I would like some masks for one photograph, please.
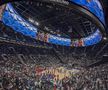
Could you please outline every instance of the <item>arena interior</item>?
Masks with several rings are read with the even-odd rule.
[[[108,0],[0,0],[0,90],[108,90]]]

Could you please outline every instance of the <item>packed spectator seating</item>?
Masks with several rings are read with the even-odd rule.
[[[73,40],[65,35],[63,35],[67,38],[62,37],[60,33],[59,28],[57,28],[57,34],[56,32],[54,33],[53,31],[49,34],[49,28],[45,27],[44,29],[47,30],[48,33],[44,33],[43,30],[36,30],[39,29],[43,29],[41,28],[36,28],[24,20],[21,19],[19,15],[17,15],[14,11],[14,9],[12,13],[12,8],[11,4],[7,4],[7,5],[4,16],[0,18],[2,19],[3,22],[0,22],[0,90],[108,90],[108,61],[94,66],[103,59],[95,58],[96,55],[99,56],[100,52],[98,52],[99,50],[103,45],[102,43],[97,45],[97,44],[96,43],[102,39],[102,35],[101,34],[98,30],[94,24],[94,29],[92,33],[93,33],[96,28],[97,31],[86,38],[82,38],[82,34],[78,39],[81,38],[80,40],[74,39],[76,40]],[[74,27],[69,27],[66,29],[70,28],[70,32],[66,30],[64,31],[70,33],[74,31]],[[35,26],[41,26],[40,23],[31,20],[33,24],[33,22],[39,24]],[[64,17],[57,20],[60,21],[65,24],[65,23],[61,21],[65,18]],[[13,19],[15,22],[11,23],[11,27],[8,26]],[[89,30],[92,28],[93,27],[87,28],[88,26],[84,27]],[[24,14],[29,10],[23,10]],[[50,11],[51,7],[47,5],[49,8],[48,12]],[[78,20],[79,23],[79,21],[83,22],[83,18],[81,17],[82,20]],[[30,18],[29,14],[26,19]],[[104,47],[101,51],[103,52],[105,48]],[[6,18],[10,16],[9,20]],[[70,20],[68,23],[66,22],[67,24],[71,22]],[[52,8],[54,13],[55,10]],[[55,8],[58,9],[60,13],[59,8]],[[58,35],[56,37],[55,33]],[[69,12],[69,17],[70,17],[70,13]],[[40,5],[41,7],[44,5]],[[89,24],[91,24],[92,25],[90,21]],[[72,35],[72,37],[76,37],[74,36]],[[94,45],[92,46],[88,46],[90,45]],[[78,30],[80,31],[79,27]],[[85,18],[84,21],[86,21]],[[18,23],[14,24],[16,22]],[[38,3],[37,6],[38,8]],[[11,7],[10,9],[8,8]],[[63,12],[64,14],[64,9]],[[66,9],[65,12],[66,14]],[[68,11],[70,12],[71,10]],[[22,25],[21,27],[19,26]],[[13,29],[11,28],[14,27]]]
[[[92,59],[92,60],[86,57],[86,53],[81,53],[82,49],[79,48],[77,51],[72,51],[74,50],[70,48],[72,47],[64,47],[57,45],[53,45],[46,43],[44,43],[23,35],[21,33],[15,32],[10,28],[3,25],[3,23],[0,23],[1,27],[0,34],[0,43],[1,41],[0,50],[0,90],[57,90],[107,90],[108,88],[108,74],[107,67],[108,69],[108,64],[104,64],[99,66],[87,68],[87,66],[96,62],[98,62],[98,60]],[[74,68],[74,72],[69,72],[69,75],[65,74],[69,70],[73,71]],[[66,69],[64,70],[60,70],[57,68],[61,68],[61,67]],[[63,75],[57,75],[59,71],[60,74],[65,73]],[[48,48],[43,48],[41,47],[45,46]],[[40,47],[34,47],[36,46],[42,46]],[[48,47],[52,46],[51,47],[51,48]]]
[[[0,49],[0,90],[108,90],[108,65],[107,63],[102,65],[88,68],[85,68],[81,66],[72,67],[70,64],[71,64],[73,60],[75,63],[79,63],[79,59],[78,61],[75,59],[70,57],[71,60],[65,64],[60,62],[60,60],[56,55],[52,49],[33,48],[29,47],[22,46],[18,46],[11,44],[1,44]],[[71,70],[74,68],[75,70],[79,70],[79,72],[75,73],[76,74],[70,73],[70,77],[64,76],[64,78],[63,79],[55,78],[56,77],[55,74],[49,71],[43,73],[39,73],[39,72],[44,71],[51,68],[57,68],[59,67],[63,67]],[[60,70],[59,72],[61,72]]]
[[[46,55],[48,55],[48,53],[51,54],[51,52],[49,50],[47,50],[47,53],[45,52],[46,50],[43,51],[41,51],[42,50],[37,48],[36,50],[35,48],[32,48],[32,50],[30,48],[24,48],[24,47],[21,47],[19,46],[19,47],[17,47],[15,46],[15,48],[13,47],[13,45],[6,45],[5,44],[0,46],[0,53],[2,54],[0,55],[1,57],[0,58],[1,60],[0,60],[0,78],[3,79],[5,78],[5,79],[11,79],[9,81],[5,80],[2,82],[2,87],[4,87],[5,90],[7,87],[9,85],[10,87],[13,87],[13,86],[15,82],[14,81],[15,81],[15,79],[17,79],[18,78],[18,81],[19,81],[19,78],[21,78],[21,80],[25,78],[25,79],[32,79],[31,81],[28,82],[34,82],[32,80],[35,80],[35,67],[38,64],[38,65],[43,65],[44,67],[46,65],[48,66],[48,64],[51,66],[55,62],[55,63],[59,63],[54,61],[54,59],[57,60],[56,57],[54,58],[54,55],[48,57],[51,59],[52,62],[50,63],[49,62],[45,63],[46,62],[45,60],[47,60],[48,58]],[[47,54],[45,55],[45,53]],[[8,78],[7,76],[9,76]],[[10,76],[11,78],[9,78]],[[23,88],[22,90],[24,90]],[[39,50],[37,51],[37,50]],[[13,75],[11,76],[11,75]],[[4,77],[2,78],[2,77]],[[23,78],[23,77],[25,77]],[[8,88],[10,88],[8,87]],[[49,51],[49,52],[48,51]],[[39,53],[38,53],[39,52]],[[53,62],[54,61],[54,62]],[[6,77],[5,77],[6,76]],[[13,78],[12,78],[13,77]],[[16,78],[17,77],[17,78]],[[9,84],[8,84],[9,83]],[[8,84],[8,85],[7,85]],[[26,86],[25,86],[26,87]],[[15,89],[14,89],[15,90]],[[35,89],[34,90],[35,90]]]

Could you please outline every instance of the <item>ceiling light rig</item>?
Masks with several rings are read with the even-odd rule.
[[[107,38],[108,37],[103,37],[103,41],[104,39],[106,42]]]

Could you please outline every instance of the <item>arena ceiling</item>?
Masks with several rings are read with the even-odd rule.
[[[101,1],[103,4],[104,9],[105,13],[106,23],[108,27],[108,0],[101,0]]]
[[[60,36],[68,38],[80,38],[89,36],[89,35],[94,33],[96,30],[96,26],[90,21],[84,17],[81,16],[77,14],[78,13],[74,11],[76,10],[71,10],[68,8],[58,5],[49,3],[35,2],[25,2],[27,3],[20,1],[22,2],[19,2],[13,3],[14,8],[15,6],[16,11],[18,11],[21,16],[25,18],[25,19],[33,24],[41,30],[47,32],[54,34],[60,35]]]
[[[45,4],[45,7],[44,5],[40,6],[44,8],[42,9],[40,9],[37,4],[33,3],[31,3],[31,6],[27,7],[29,3],[25,2],[27,3],[21,2],[15,2],[17,3],[13,3],[13,5],[18,12],[20,12],[20,16],[21,14],[26,20],[28,16],[29,18],[30,16],[34,18],[32,19],[35,20],[41,25],[42,20],[44,22],[43,24],[42,22],[42,26],[46,26],[52,28],[50,29],[52,30],[48,31],[44,29],[47,32],[54,33],[58,33],[58,31],[64,35],[66,36],[64,37],[71,37],[71,31],[72,29],[72,33],[74,33],[74,35],[72,37],[73,38],[77,37],[78,38],[89,35],[89,34],[93,32],[89,31],[91,32],[89,33],[86,31],[87,29],[85,26],[85,25],[86,24],[82,25],[79,24],[83,24],[85,21],[89,22],[83,18],[84,17],[79,16],[75,17],[74,14],[76,12],[72,11],[75,12],[71,14],[71,18],[75,20],[74,22],[72,21],[68,18],[66,17],[69,17],[69,15],[65,15],[65,14],[64,15],[63,18],[62,18],[59,18],[59,14],[60,15],[58,11],[60,11],[60,13],[64,13],[65,12],[68,13],[69,13],[70,10],[69,10],[65,8],[64,9],[58,6],[54,5],[50,6],[49,4],[48,8]],[[96,58],[100,58],[104,55],[108,55],[108,43],[104,44],[106,43],[99,43],[101,44],[94,45],[91,47],[78,48],[74,48],[73,51],[73,52],[77,53],[78,49],[80,53],[80,49],[83,53],[86,53],[86,55],[89,55]],[[65,20],[69,21],[68,22],[68,24],[69,26],[65,26],[63,25],[67,23],[65,22],[63,22],[59,23],[55,21],[55,18],[59,19],[57,20],[62,20],[60,19],[66,18]],[[53,15],[56,11],[57,16],[58,17],[53,17],[51,21],[50,19],[51,18],[49,18],[51,14]],[[72,22],[73,22],[74,25],[77,21],[78,22],[78,26],[74,26],[74,28],[72,25],[69,25],[71,21]],[[89,28],[94,27],[94,28],[97,26],[93,25],[90,26],[90,21],[88,27],[89,30],[92,30]],[[61,25],[61,27],[65,27],[63,29],[62,29],[56,26]],[[36,12],[38,12],[38,15],[34,15],[34,12]],[[107,6],[105,6],[105,12],[107,15],[106,8]],[[35,11],[33,7],[35,7],[39,10],[36,10]],[[39,29],[43,31],[44,30],[39,27]],[[53,8],[56,7],[54,6],[59,7],[59,9],[57,8]],[[83,35],[85,34],[82,32],[84,32],[88,35]],[[20,6],[23,8],[19,9],[19,7]],[[46,10],[45,12],[46,8],[48,9],[47,13]],[[77,28],[76,32],[75,30],[74,32],[75,28]],[[72,28],[71,30],[70,30],[68,29]],[[106,2],[103,3],[106,4]],[[33,13],[32,11],[34,10],[34,11]],[[54,31],[57,30],[57,32]],[[82,21],[83,23],[80,22]],[[29,12],[30,10],[31,12]],[[43,20],[41,19],[45,19]],[[51,22],[51,26],[50,24]],[[36,26],[38,26],[37,24]],[[41,12],[42,11],[44,12]],[[65,28],[65,31],[64,29]],[[66,32],[67,31],[69,32]],[[91,53],[93,54],[90,54]]]
[[[37,38],[39,35],[39,40],[40,38],[40,34],[46,36],[45,32],[46,33],[47,33],[48,40],[46,40],[50,43],[62,45],[71,46],[76,46],[74,47],[83,46],[87,46],[95,44],[101,41],[103,41],[103,38],[106,37],[105,24],[103,10],[101,6],[100,2],[96,1],[86,1],[84,0],[83,2],[79,1],[75,1],[71,0],[67,1],[57,1],[53,0],[49,1],[45,0],[39,1],[41,0],[36,0],[35,2],[33,1],[22,1],[11,4],[7,4],[5,12],[4,11],[2,20],[6,25],[11,26],[15,30],[20,32],[33,38]],[[6,18],[9,17],[10,17],[10,19]],[[14,23],[11,22],[14,21]],[[34,24],[33,25],[33,26],[30,25]],[[20,22],[20,26],[19,24]],[[23,26],[24,24],[24,28]],[[37,37],[36,35],[37,33]]]

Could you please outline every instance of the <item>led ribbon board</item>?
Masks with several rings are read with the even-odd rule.
[[[7,4],[6,9],[3,14],[2,19],[3,23],[11,27],[16,31],[21,33],[27,36],[29,36],[36,39],[50,43],[56,44],[59,45],[70,46],[77,47],[84,46],[88,46],[96,44],[100,42],[102,38],[102,35],[99,29],[97,29],[95,33],[87,37],[79,39],[72,40],[69,38],[65,38],[59,37],[55,35],[47,34],[43,33],[39,33],[36,27],[35,27],[22,18],[15,10],[12,6],[11,4]],[[81,0],[70,0],[73,1],[77,1],[77,2]],[[103,19],[102,20],[103,22]]]
[[[68,0],[68,1],[65,0],[49,0],[49,1],[52,1],[57,3],[61,3],[62,4],[68,5],[69,4],[68,1],[73,2],[89,10],[90,12],[92,12],[95,16],[99,18],[100,21],[105,24],[104,13],[103,13],[103,9],[100,2],[99,2],[99,0]],[[12,1],[21,1],[21,0],[2,0],[0,1],[0,5],[3,4],[3,3],[12,2]],[[48,1],[48,0],[43,0],[43,1]],[[35,0],[31,0],[31,1],[35,1]],[[27,0],[25,0],[26,2]],[[28,0],[29,1],[29,0]]]
[[[104,24],[105,24],[104,13],[103,14],[103,9],[100,2],[98,1],[100,0],[70,0],[70,1],[82,6],[83,7],[87,9],[91,12]]]
[[[21,17],[18,15],[18,14],[11,5],[12,4],[7,4],[7,5],[2,17],[2,21],[7,25],[13,28],[15,31],[20,32],[25,35],[28,36],[33,37],[31,38],[36,38],[37,29],[27,22]]]

